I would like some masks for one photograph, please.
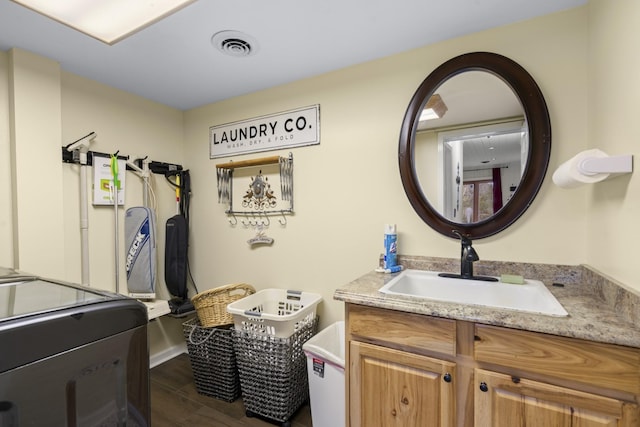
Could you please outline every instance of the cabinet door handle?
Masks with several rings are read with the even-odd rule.
[[[482,392],[486,392],[488,391],[488,387],[486,383],[485,382],[481,382],[479,387]]]
[[[452,381],[452,377],[450,373],[446,373],[443,377],[443,380],[448,383],[450,383]]]

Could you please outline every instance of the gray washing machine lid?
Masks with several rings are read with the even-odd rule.
[[[112,296],[83,288],[30,277],[17,276],[11,277],[5,276],[0,284],[0,322],[7,320],[36,315],[49,312],[86,304],[113,299]]]
[[[34,361],[66,351],[147,324],[148,320],[146,306],[139,301],[120,295],[71,284],[36,278],[24,275],[0,278],[0,359],[0,373]]]
[[[10,268],[2,267],[0,265],[0,278],[4,277],[5,276],[12,276],[17,274],[17,273],[14,269]]]
[[[0,267],[0,283],[10,282],[22,279],[32,279],[36,276],[21,273],[13,269],[4,267]]]

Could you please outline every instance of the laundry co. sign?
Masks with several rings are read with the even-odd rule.
[[[248,153],[273,150],[291,147],[320,144],[320,113],[319,105],[311,106],[246,120],[210,127],[209,133],[210,145],[210,159]]]

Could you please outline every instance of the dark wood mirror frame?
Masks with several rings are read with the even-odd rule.
[[[474,239],[489,237],[505,229],[520,217],[532,203],[541,186],[547,171],[551,150],[551,126],[548,110],[542,93],[535,81],[527,71],[514,61],[498,54],[485,52],[474,52],[461,55],[449,60],[438,67],[424,80],[415,93],[408,107],[402,124],[399,142],[399,168],[404,189],[413,208],[428,225],[445,236],[457,238],[451,231],[456,230],[468,237]],[[529,149],[527,163],[519,186],[507,204],[490,218],[476,223],[463,224],[450,221],[433,208],[420,188],[414,164],[415,138],[419,117],[427,101],[446,80],[466,71],[483,71],[491,73],[502,80],[510,87],[521,102],[528,123],[529,141]]]

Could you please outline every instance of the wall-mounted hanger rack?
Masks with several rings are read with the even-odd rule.
[[[183,166],[179,164],[175,164],[155,161],[151,161],[149,164],[149,169],[151,173],[159,174],[163,175],[170,172],[183,170]],[[80,159],[76,151],[68,151],[66,147],[62,147],[62,159],[63,163],[80,163]],[[93,155],[101,157],[111,157],[111,153],[106,153],[95,151],[87,151],[86,166],[93,166]],[[118,151],[117,155],[118,159],[128,161],[130,160],[130,156],[126,155],[121,155]],[[134,162],[138,167],[142,169],[142,163],[144,159],[136,159]],[[127,170],[135,171],[137,170],[129,165],[127,165]]]
[[[62,159],[63,163],[80,163],[80,159],[76,156],[76,151],[68,151],[66,147],[62,147]],[[94,156],[111,158],[112,153],[105,153],[94,151],[87,151],[86,154],[87,154],[86,165],[91,166],[93,165],[93,158]],[[119,160],[123,160],[128,161],[130,157],[125,155],[120,155],[119,152],[116,152],[117,157]]]
[[[226,163],[218,164],[216,166],[217,169],[227,169],[231,170],[239,168],[258,166],[279,163],[281,156],[270,156],[262,158],[255,159],[251,159],[234,162],[235,161],[230,161]],[[293,157],[290,155],[291,159]]]
[[[228,208],[225,212],[230,216],[229,221],[233,226],[239,222],[236,216],[242,216],[248,219],[239,221],[245,226],[268,226],[270,222],[269,216],[281,215],[284,220],[279,219],[279,223],[284,226],[287,222],[285,215],[293,213],[293,156],[290,152],[288,157],[274,156],[238,161],[231,161],[216,165],[218,193],[218,203],[228,203]],[[268,178],[262,175],[262,169],[253,177],[241,202],[243,209],[234,209],[233,192],[233,180],[234,170],[240,168],[256,167],[279,164],[280,190],[280,198],[278,198],[268,182]],[[277,207],[280,202],[287,202],[287,206]]]
[[[111,157],[111,154],[88,150],[89,143],[98,136],[94,131],[75,141],[67,145],[62,147],[62,159],[63,163],[75,163],[89,166],[93,166],[93,156],[96,155],[100,157]],[[165,174],[169,172],[183,169],[181,165],[154,161],[149,161],[149,166],[150,172],[158,174]],[[143,169],[143,162],[147,157],[133,161],[138,168]],[[124,160],[128,162],[130,158],[129,156],[119,155],[119,149],[115,154],[119,160]],[[138,171],[133,167],[127,165],[127,170]]]

